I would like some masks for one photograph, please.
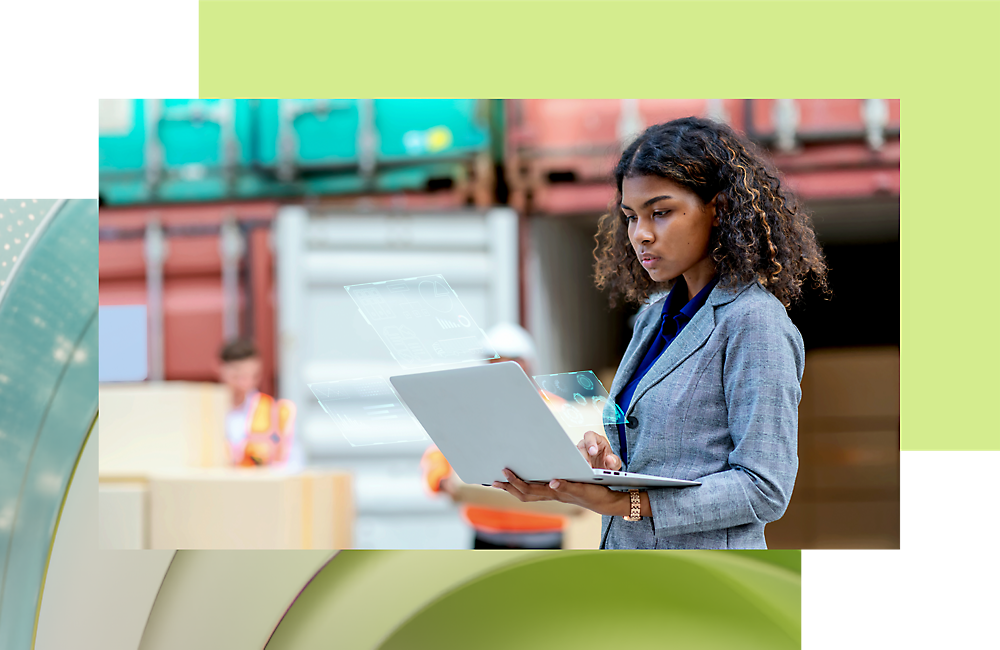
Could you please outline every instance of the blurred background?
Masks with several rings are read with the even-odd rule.
[[[608,177],[624,141],[652,124],[694,114],[724,120],[764,147],[810,211],[829,264],[832,301],[810,295],[789,313],[802,333],[807,352],[799,428],[800,472],[787,514],[765,530],[770,548],[899,548],[899,256],[900,112],[899,100],[635,100],[284,100],[100,100],[100,400],[106,417],[100,432],[100,541],[106,548],[466,548],[473,533],[451,498],[429,493],[419,464],[428,442],[352,447],[307,389],[308,383],[403,373],[375,332],[360,316],[343,285],[441,273],[483,330],[504,322],[520,324],[532,335],[537,352],[531,374],[593,370],[608,387],[629,339],[636,308],[611,309],[592,281],[594,233],[613,193]],[[296,404],[295,443],[303,463],[294,469],[231,468],[223,432],[232,397],[218,382],[219,348],[237,337],[254,341],[261,361],[260,391]],[[597,547],[599,518],[570,514],[562,546]]]

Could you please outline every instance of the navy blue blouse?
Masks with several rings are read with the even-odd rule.
[[[706,301],[709,294],[718,281],[718,277],[713,278],[696,296],[685,304],[684,300],[687,294],[686,283],[681,275],[675,283],[664,303],[661,315],[659,333],[654,339],[630,381],[615,400],[623,413],[627,411],[637,386],[651,367]],[[617,423],[623,470],[627,465],[627,447],[624,423]]]

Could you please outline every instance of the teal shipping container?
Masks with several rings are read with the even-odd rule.
[[[260,189],[249,171],[252,155],[253,116],[247,100],[164,99],[160,100],[102,100],[100,109],[99,164],[101,198],[108,204],[210,200],[253,195]]]
[[[342,99],[253,99],[245,100],[101,100],[100,166],[101,198],[107,204],[224,200],[267,197],[435,190],[493,180],[491,171],[497,149],[496,100]]]

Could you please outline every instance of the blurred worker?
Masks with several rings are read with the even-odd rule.
[[[461,508],[463,517],[475,530],[474,549],[507,549],[511,548],[558,549],[562,547],[562,532],[566,521],[562,516],[463,504]],[[500,357],[490,362],[515,361],[531,376],[531,367],[535,359],[535,346],[529,333],[518,325],[502,323],[490,329],[487,336]],[[424,479],[429,489],[434,493],[446,492],[458,503],[456,490],[462,483],[438,448],[432,445],[424,454],[421,463]]]
[[[292,470],[302,468],[301,455],[293,444],[294,435],[295,405],[288,400],[276,400],[258,390],[262,373],[262,362],[258,351],[252,340],[238,339],[225,344],[220,352],[220,364],[218,370],[220,379],[230,390],[232,398],[232,408],[226,415],[225,430],[231,461],[234,465],[247,466],[280,465]]]

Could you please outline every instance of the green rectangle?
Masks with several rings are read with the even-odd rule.
[[[992,191],[1000,174],[1000,133],[997,129],[1000,4],[989,2],[389,2],[255,2],[203,1],[200,6],[200,92],[203,97],[654,97],[901,97],[906,141],[902,177],[900,323],[901,371],[901,449],[1000,450],[1000,431],[989,409],[999,383],[992,371],[1000,357],[994,338],[1000,305],[990,279],[992,252],[1000,227]],[[965,248],[966,236],[978,243],[975,252]],[[872,277],[871,291],[881,291],[879,278]],[[865,327],[865,314],[858,314],[857,327]]]

